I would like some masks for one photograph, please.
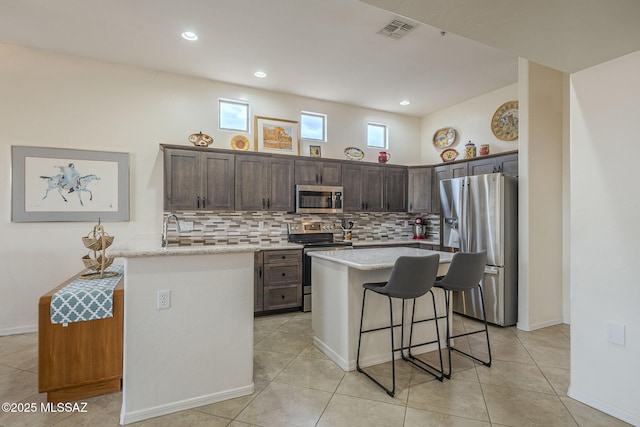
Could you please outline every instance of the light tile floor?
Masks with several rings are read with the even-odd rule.
[[[569,398],[565,395],[569,382],[569,326],[559,325],[532,332],[519,331],[515,328],[491,328],[490,333],[494,362],[491,368],[478,365],[461,356],[454,355],[452,379],[441,383],[401,361],[396,364],[398,390],[395,398],[391,398],[361,374],[354,372],[345,373],[312,345],[311,314],[297,312],[256,318],[255,323],[254,377],[256,386],[253,395],[205,406],[133,424],[137,426],[316,426],[320,427],[337,426],[404,426],[408,427],[469,426],[623,426],[627,424]],[[0,337],[0,402],[46,402],[46,395],[37,393],[37,333]],[[122,393],[112,394],[88,399],[87,413],[0,413],[0,426],[118,426]],[[456,345],[482,357],[486,352],[481,334],[457,340]],[[454,316],[455,331],[472,330],[478,326],[474,320]],[[369,368],[382,375],[390,375],[390,364]],[[428,355],[437,358],[437,352]]]

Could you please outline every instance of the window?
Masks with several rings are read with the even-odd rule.
[[[249,105],[247,102],[231,100],[219,99],[219,130],[229,130],[234,131],[249,132]]]
[[[387,133],[387,126],[383,124],[370,122],[369,121],[367,131],[367,147],[387,149],[388,148]]]
[[[326,120],[327,116],[324,114],[307,112],[303,111],[301,114],[301,138],[319,141],[326,141]]]

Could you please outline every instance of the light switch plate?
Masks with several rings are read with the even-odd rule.
[[[625,325],[620,323],[612,322],[607,322],[608,338],[608,342],[619,345],[624,346],[625,344]]]

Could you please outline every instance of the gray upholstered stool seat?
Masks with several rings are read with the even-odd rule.
[[[487,366],[491,366],[491,354],[483,291],[480,283],[483,277],[487,257],[485,251],[480,252],[470,253],[458,252],[454,254],[447,273],[444,277],[436,281],[434,286],[445,290],[445,294],[447,323],[447,336],[448,362],[449,370],[445,377],[450,378],[452,373],[451,362],[451,350],[457,352]],[[451,292],[460,291],[468,291],[478,286],[483,316],[484,328],[476,331],[463,333],[452,336],[450,329],[450,323],[448,318]],[[486,336],[486,341],[488,353],[488,360],[482,360],[472,355],[455,348],[451,344],[452,339],[475,334],[483,332]]]
[[[432,290],[439,264],[439,254],[422,257],[400,257],[396,260],[388,282],[367,283],[363,284],[364,291],[363,296],[356,364],[357,370],[365,375],[393,397],[395,393],[395,353],[400,350],[402,359],[413,364],[418,368],[442,381],[444,372],[441,351],[438,323],[435,300]],[[379,332],[386,329],[390,329],[391,341],[392,389],[387,388],[371,375],[363,370],[360,365],[362,334]],[[390,319],[389,326],[373,329],[363,330],[363,323],[367,290],[388,297]],[[436,343],[437,341],[440,358],[440,370],[410,354],[413,347]],[[434,320],[437,340],[416,344],[412,343],[414,323]],[[415,321],[415,299],[420,297],[430,292],[435,318]],[[404,345],[405,322],[405,300],[412,300],[413,304],[412,309],[408,346]],[[394,325],[392,301],[393,297],[402,300],[402,310],[401,321],[399,325]],[[395,327],[401,327],[400,347],[395,348],[394,339],[394,331]]]

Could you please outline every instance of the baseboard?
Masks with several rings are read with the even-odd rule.
[[[556,319],[528,325],[521,324],[523,323],[517,322],[516,328],[525,331],[533,331],[535,330],[566,323],[563,319]]]
[[[0,336],[16,335],[21,334],[37,332],[37,325],[30,325],[26,326],[22,326],[20,327],[8,328],[0,329]]]
[[[253,382],[251,385],[198,397],[137,411],[125,412],[125,408],[123,404],[122,412],[120,416],[120,424],[123,425],[141,421],[148,419],[165,415],[201,406],[215,403],[230,399],[250,395],[255,391]]]
[[[575,390],[570,386],[567,395],[571,398],[584,404],[628,423],[635,426],[640,426],[640,414],[633,414],[629,412],[611,405],[596,398],[579,392]]]
[[[314,345],[323,353],[338,365],[338,366],[345,371],[350,371],[355,370],[355,362],[352,367],[351,367],[348,361],[342,358],[322,341],[316,337],[314,337],[313,340]]]

